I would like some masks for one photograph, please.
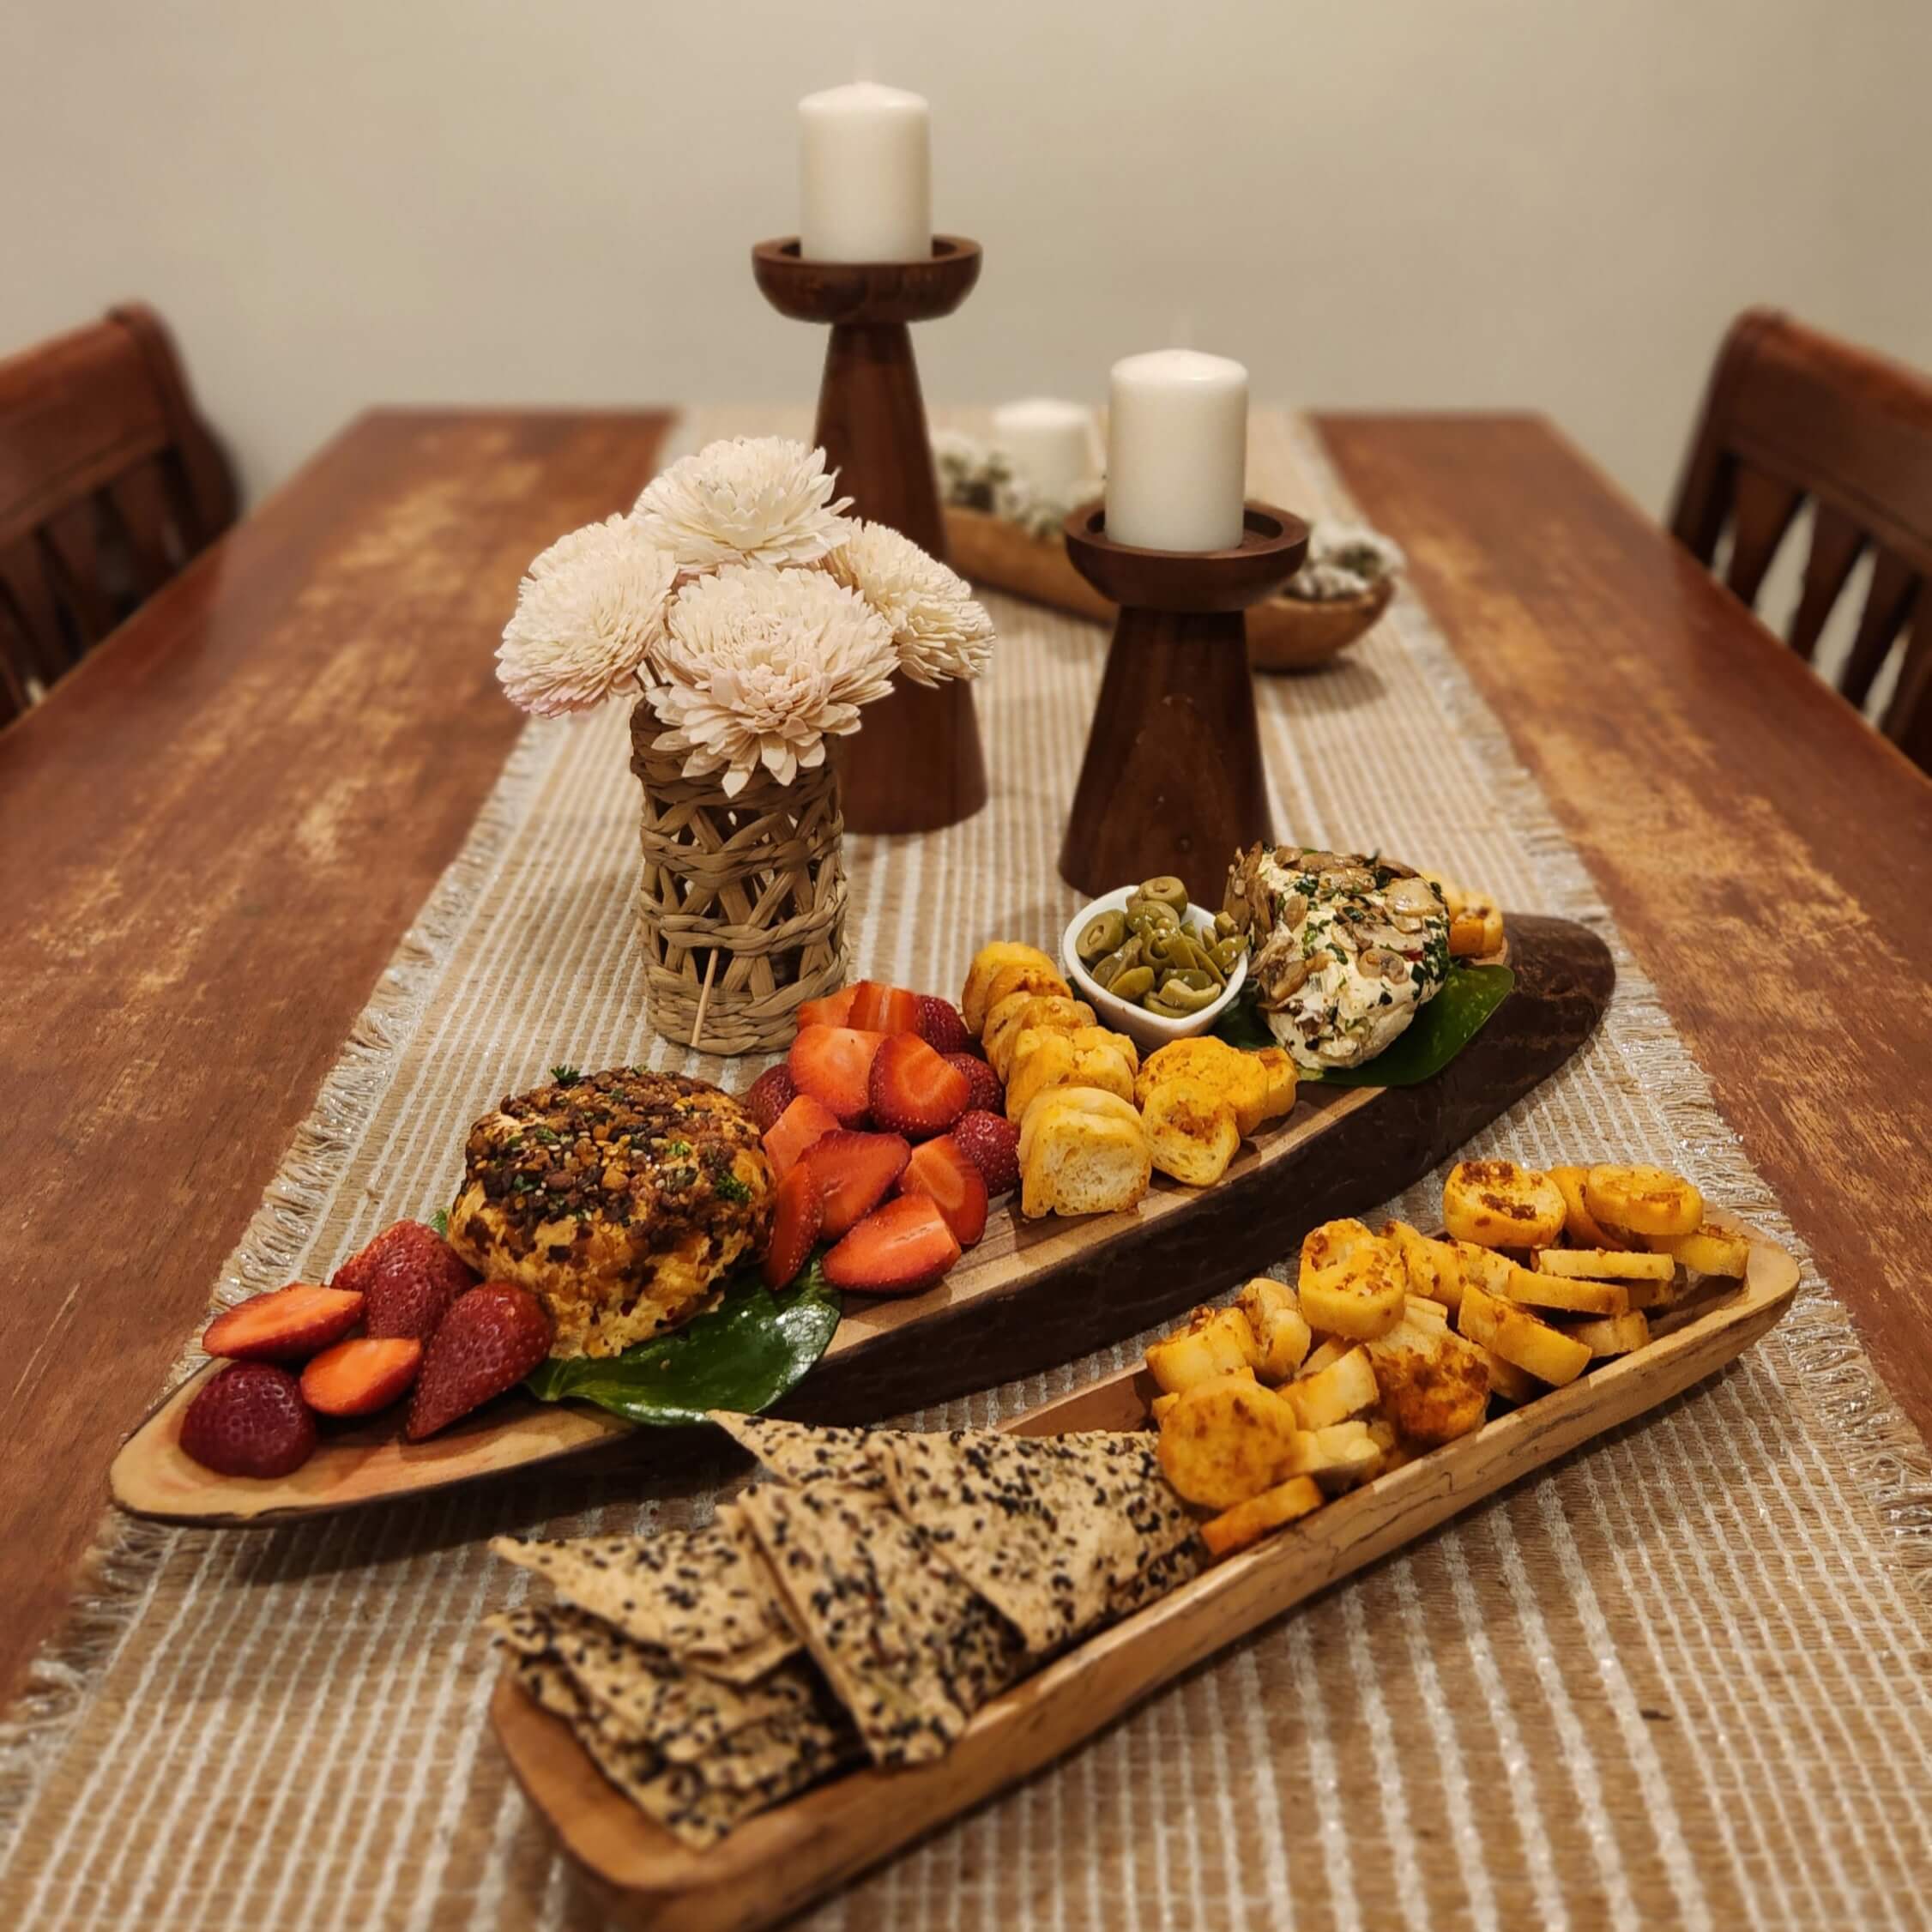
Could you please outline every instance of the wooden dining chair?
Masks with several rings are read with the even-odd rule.
[[[1870,583],[1837,684],[1846,698],[1863,709],[1895,646],[1901,661],[1880,728],[1923,767],[1932,772],[1932,597],[1924,588],[1932,569],[1932,380],[1812,329],[1775,311],[1755,309],[1742,313],[1730,328],[1712,376],[1672,515],[1672,532],[1704,565],[1712,565],[1726,529],[1731,535],[1724,581],[1742,601],[1754,605],[1775,556],[1807,501],[1814,506],[1811,537],[1800,591],[1785,633],[1793,649],[1812,661],[1825,625],[1861,558],[1871,557]]]
[[[16,715],[235,519],[236,489],[228,462],[196,408],[168,330],[151,308],[130,304],[112,310],[104,320],[0,360],[0,724]]]

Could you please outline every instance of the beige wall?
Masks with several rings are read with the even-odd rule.
[[[875,75],[933,98],[938,220],[984,241],[988,267],[974,301],[921,341],[929,395],[977,401],[1035,389],[1098,397],[1112,357],[1166,341],[1184,317],[1196,343],[1249,362],[1259,397],[1349,406],[1526,406],[1549,410],[1651,508],[1663,504],[1711,350],[1737,307],[1763,299],[1932,366],[1932,287],[1925,80],[1932,62],[1929,0],[1357,0],[1349,5],[1198,0],[950,0],[944,6],[471,0],[14,1],[0,9],[0,175],[10,186],[0,281],[0,348],[20,345],[137,292],[176,323],[204,398],[258,493],[371,401],[630,401],[808,397],[818,345],[766,310],[748,280],[747,244],[794,226],[792,101],[852,74],[866,48]]]

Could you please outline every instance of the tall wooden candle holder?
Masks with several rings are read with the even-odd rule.
[[[934,236],[930,258],[912,263],[848,263],[803,259],[796,238],[758,243],[752,251],[755,280],[772,306],[790,318],[831,325],[813,432],[858,516],[889,525],[942,561],[948,557],[945,530],[909,324],[951,314],[975,286],[982,258],[978,243],[958,237]],[[953,824],[977,812],[987,797],[985,764],[970,685],[959,681],[927,688],[900,678],[891,695],[869,707],[862,730],[836,742],[847,830],[868,833],[918,832]]]
[[[1103,505],[1091,504],[1070,514],[1063,525],[1068,556],[1087,582],[1120,607],[1060,855],[1060,870],[1070,884],[1095,896],[1134,880],[1168,872],[1180,877],[1196,903],[1219,906],[1229,860],[1239,848],[1271,836],[1266,788],[1246,642],[1245,609],[1279,589],[1302,564],[1309,534],[1305,522],[1268,504],[1247,504],[1241,546],[1217,552],[1188,553],[1128,547],[1105,536]]]

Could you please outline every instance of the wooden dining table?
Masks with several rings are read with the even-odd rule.
[[[0,1640],[0,1696],[8,1701],[78,1585],[113,1447],[141,1416],[207,1307],[211,1287],[413,916],[464,840],[522,724],[494,686],[490,649],[525,561],[558,530],[628,504],[673,421],[668,412],[380,411],[361,416],[0,738],[0,1169],[8,1178],[0,1537],[10,1585]],[[1330,414],[1315,420],[1364,514],[1405,546],[1416,585],[1530,766],[1752,1158],[1858,1323],[1879,1372],[1921,1433],[1931,1430],[1932,1193],[1924,1151],[1932,1073],[1932,787],[1542,418],[1529,415]]]

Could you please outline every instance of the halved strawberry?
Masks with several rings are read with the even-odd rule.
[[[304,1360],[342,1337],[363,1316],[365,1297],[360,1293],[301,1283],[255,1295],[218,1316],[205,1331],[202,1346],[209,1355],[263,1361]]]
[[[922,1195],[903,1195],[891,1200],[861,1221],[829,1251],[823,1264],[828,1281],[840,1289],[873,1294],[904,1294],[926,1289],[942,1277],[959,1258],[961,1248],[936,1204]]]
[[[891,1035],[917,1030],[919,1017],[919,994],[870,980],[861,980],[853,989],[854,996],[847,1023],[851,1027]]]
[[[801,1271],[820,1235],[824,1207],[819,1185],[808,1163],[794,1165],[780,1181],[776,1191],[773,1230],[760,1271],[767,1286],[775,1290],[787,1287]]]
[[[400,1398],[415,1381],[425,1354],[423,1342],[413,1337],[358,1337],[340,1342],[311,1360],[303,1370],[299,1384],[302,1398],[316,1412],[334,1416],[364,1416],[384,1409]]]
[[[801,1002],[796,1015],[797,1031],[812,1025],[844,1026],[848,1024],[857,989],[854,985],[815,999]]]
[[[812,1145],[803,1163],[818,1188],[822,1198],[821,1235],[828,1240],[837,1240],[887,1196],[904,1169],[911,1154],[908,1142],[898,1135],[841,1131],[824,1136]]]
[[[873,1060],[886,1036],[879,1032],[842,1027],[814,1025],[806,1028],[794,1038],[786,1062],[799,1091],[818,1100],[848,1127],[865,1120],[868,1104],[868,1079]]]
[[[925,1142],[915,1150],[897,1186],[900,1195],[927,1197],[937,1204],[961,1248],[970,1248],[983,1236],[989,1208],[987,1185],[977,1166],[949,1134]]]
[[[939,996],[921,995],[918,996],[918,1020],[916,1031],[943,1055],[969,1053],[974,1044],[960,1011],[952,1003]]]
[[[808,1095],[800,1095],[787,1108],[778,1120],[763,1136],[763,1144],[777,1175],[782,1180],[819,1138],[839,1129],[839,1122],[830,1111]]]
[[[403,1221],[384,1229],[335,1271],[330,1286],[365,1295],[363,1319],[365,1333],[377,1337],[412,1337],[426,1341],[457,1296],[476,1283],[478,1277],[441,1235],[420,1222]]]
[[[786,1065],[782,1062],[764,1071],[741,1098],[740,1104],[763,1133],[770,1130],[797,1096],[797,1088]]]
[[[984,1110],[1005,1116],[1005,1086],[988,1062],[966,1053],[948,1053],[944,1056],[949,1063],[966,1075],[970,1087],[964,1112]]]
[[[1020,1178],[1018,1157],[1019,1127],[999,1113],[975,1110],[965,1114],[951,1130],[951,1138],[979,1168],[990,1197],[997,1197],[1018,1187]]]
[[[266,1362],[246,1361],[233,1363],[209,1380],[195,1395],[182,1416],[179,1440],[182,1451],[196,1462],[224,1476],[269,1478],[288,1475],[307,1460],[317,1444],[317,1433],[313,1416],[304,1403],[297,1382],[287,1370]]]
[[[473,1288],[457,1299],[429,1342],[408,1412],[404,1434],[410,1442],[420,1441],[522,1381],[548,1355],[553,1334],[549,1317],[534,1295],[520,1285],[496,1281]]]
[[[945,1131],[964,1112],[970,1092],[969,1079],[915,1034],[901,1034],[887,1038],[871,1064],[868,1106],[875,1126],[921,1139]]]

